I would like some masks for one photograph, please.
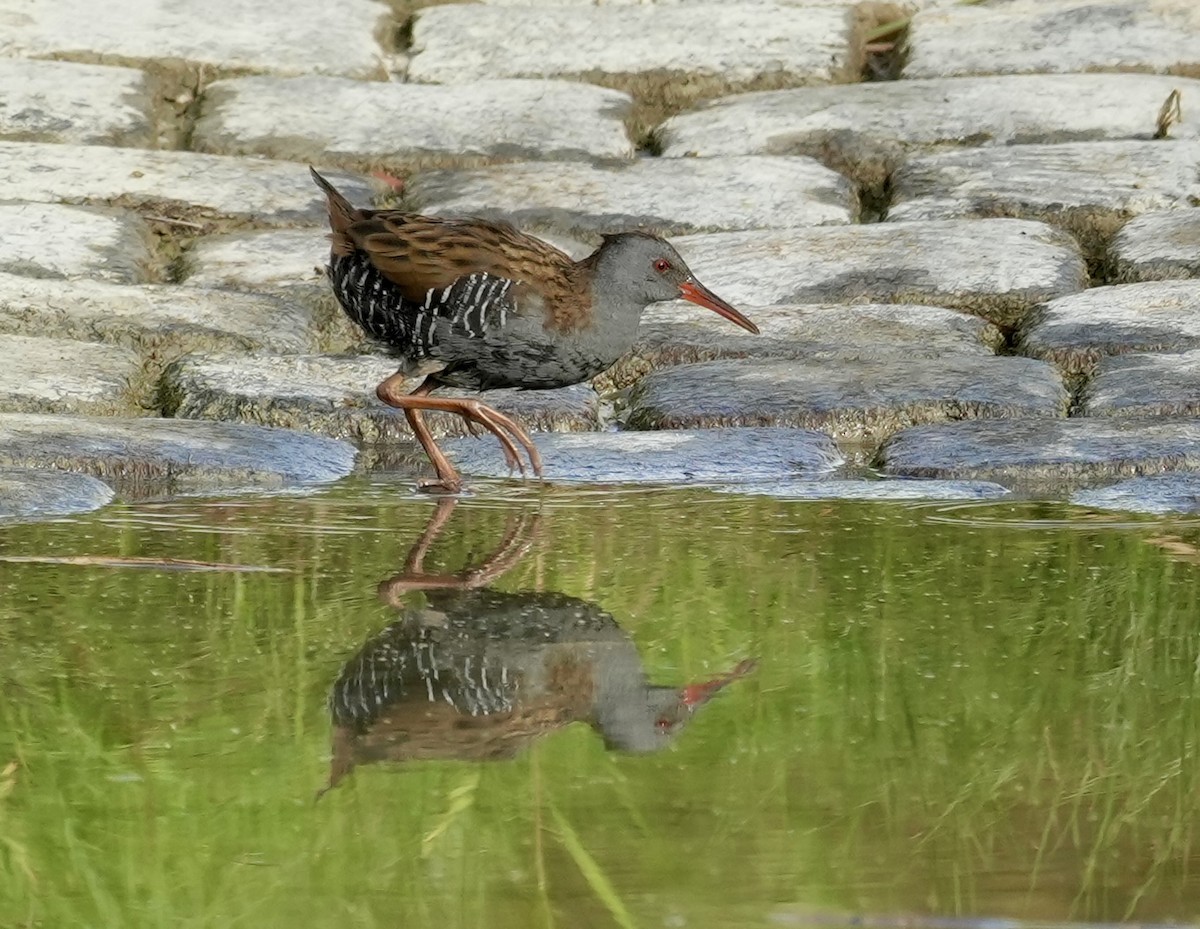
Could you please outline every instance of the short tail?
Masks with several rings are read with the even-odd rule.
[[[329,219],[335,242],[359,218],[359,212],[355,210],[346,198],[323,176],[310,166],[310,172],[313,179],[325,194],[327,198]]]

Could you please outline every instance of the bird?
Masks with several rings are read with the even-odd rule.
[[[660,236],[637,230],[606,235],[595,252],[577,262],[559,249],[502,221],[429,216],[401,211],[356,208],[325,178],[310,165],[311,176],[326,196],[332,243],[327,277],[343,310],[370,338],[386,344],[399,360],[398,370],[378,385],[375,393],[383,403],[402,411],[438,476],[421,484],[424,490],[454,494],[462,490],[462,477],[436,443],[423,417],[424,411],[446,411],[463,417],[472,433],[488,432],[497,437],[509,468],[525,473],[524,452],[535,475],[543,475],[541,456],[525,430],[511,418],[476,399],[429,396],[442,386],[481,391],[499,388],[552,389],[579,383],[602,373],[633,347],[642,311],[653,302],[680,298],[711,310],[753,334],[760,332],[752,321],[697,280],[677,251]]]

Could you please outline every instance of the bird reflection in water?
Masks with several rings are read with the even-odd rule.
[[[534,544],[540,523],[537,516],[523,515],[511,521],[495,552],[477,564],[453,574],[426,573],[423,564],[429,549],[445,528],[457,501],[441,500],[427,528],[409,553],[404,570],[378,585],[381,600],[400,609],[401,617],[374,636],[344,665],[328,698],[333,721],[333,757],[327,790],[339,784],[358,764],[446,758],[484,760],[513,758],[539,737],[580,720],[589,723],[603,738],[608,749],[649,753],[667,745],[700,706],[731,682],[750,673],[757,662],[748,659],[715,679],[679,687],[655,685],[648,681],[635,643],[600,605],[554,591],[501,592],[487,587],[519,562]],[[406,594],[423,590],[426,606],[406,605]]]

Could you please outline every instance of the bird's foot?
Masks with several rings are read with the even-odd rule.
[[[418,492],[436,495],[456,495],[463,492],[464,486],[460,478],[438,478],[419,481],[417,486]]]
[[[476,425],[481,427],[495,436],[500,444],[506,463],[510,470],[518,470],[523,476],[526,472],[525,463],[518,450],[518,444],[525,453],[534,474],[540,477],[543,473],[541,457],[532,440],[519,424],[504,414],[478,401],[464,401],[460,411],[469,428]]]

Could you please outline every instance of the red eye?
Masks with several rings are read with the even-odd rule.
[[[671,263],[665,258],[659,258],[654,263],[655,270],[659,272],[665,272],[672,267]]]

